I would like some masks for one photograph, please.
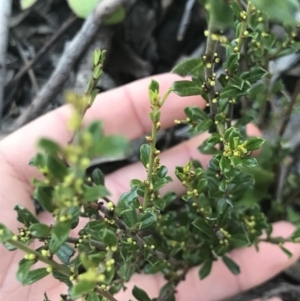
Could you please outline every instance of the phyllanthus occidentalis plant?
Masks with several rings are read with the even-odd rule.
[[[273,80],[269,70],[270,61],[299,50],[299,28],[292,13],[300,7],[294,0],[238,1],[208,0],[202,1],[208,17],[207,40],[205,54],[200,58],[188,59],[174,68],[172,72],[189,79],[176,80],[164,95],[160,94],[159,83],[152,79],[149,88],[151,131],[140,148],[140,160],[145,169],[145,179],[131,179],[130,191],[124,192],[116,205],[110,200],[109,192],[105,186],[105,177],[100,168],[90,168],[92,159],[99,156],[113,156],[126,152],[128,145],[123,137],[104,135],[101,122],[93,122],[83,129],[81,120],[92,104],[98,91],[96,85],[102,73],[105,51],[95,50],[93,61],[93,73],[84,95],[79,96],[71,92],[66,93],[66,101],[74,108],[67,127],[73,133],[71,141],[65,146],[43,137],[38,144],[40,151],[29,163],[44,175],[43,180],[33,179],[35,189],[33,197],[44,209],[52,214],[54,219],[51,225],[44,224],[27,209],[19,205],[15,207],[18,221],[23,224],[18,233],[13,233],[4,225],[0,223],[0,240],[9,251],[21,249],[25,254],[18,267],[17,278],[24,285],[30,285],[50,274],[67,286],[61,296],[63,300],[116,300],[114,295],[124,288],[134,273],[162,273],[167,281],[162,288],[157,300],[161,301],[172,300],[177,286],[191,267],[199,266],[199,281],[209,276],[214,262],[221,259],[233,274],[240,274],[240,268],[227,254],[234,249],[254,245],[258,251],[261,240],[276,244],[289,256],[293,256],[284,246],[284,242],[299,242],[300,232],[298,227],[289,238],[273,237],[271,222],[282,218],[291,219],[298,217],[291,204],[283,201],[294,195],[300,182],[298,176],[292,173],[287,179],[281,192],[273,189],[278,183],[278,164],[292,152],[284,146],[283,136],[288,119],[298,100],[297,95],[289,102],[279,92],[282,84],[280,78]],[[203,111],[198,107],[185,107],[186,120],[175,120],[175,124],[182,126],[187,125],[192,136],[209,131],[210,135],[199,147],[200,152],[211,155],[208,167],[204,169],[197,160],[192,159],[184,165],[176,168],[175,174],[187,191],[179,197],[172,190],[162,195],[160,190],[172,180],[167,169],[160,161],[160,151],[157,147],[157,134],[160,129],[161,110],[171,92],[182,96],[199,95],[206,101],[207,109]],[[248,123],[255,122],[264,127],[275,122],[277,116],[272,112],[266,117],[268,103],[276,96],[287,115],[279,127],[275,141],[266,143],[261,137],[247,137],[245,128]],[[152,300],[145,291],[135,286],[132,291],[133,296],[139,301]],[[80,216],[87,221],[76,237],[70,236],[70,231],[77,228]],[[271,29],[273,23],[280,24],[285,33],[280,40]],[[262,210],[261,203],[267,199],[273,204],[266,210]],[[256,160],[251,154],[262,147],[261,154]],[[31,246],[36,240],[43,244],[35,250]],[[44,267],[34,268],[37,261],[44,262]],[[225,59],[221,60],[220,50],[225,51]],[[234,33],[234,38],[229,40],[227,32]]]

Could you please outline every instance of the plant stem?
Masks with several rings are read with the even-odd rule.
[[[172,91],[173,93],[173,89],[171,86],[167,91],[162,98],[159,103],[159,105],[161,108],[164,104],[166,100],[170,94]]]
[[[247,30],[249,17],[251,12],[251,3],[250,5],[248,1],[246,13],[246,19],[244,20],[242,20],[241,25],[240,31],[238,39],[238,43],[237,48],[238,46],[238,52],[240,52],[242,48],[244,40],[245,39],[244,32]]]
[[[18,241],[11,239],[7,241],[9,242],[8,243],[21,250],[28,254],[34,254],[39,261],[46,263],[46,264],[51,266],[54,269],[69,277],[71,274],[70,270],[65,266],[61,265],[53,260],[53,259],[43,256],[42,254],[37,251],[32,249],[26,245],[19,241]]]
[[[201,216],[205,219],[206,219],[206,215],[205,213],[201,211],[202,207],[200,202],[197,197],[193,194],[192,197],[193,201],[197,206],[199,210],[199,212],[198,212],[200,216]],[[193,192],[193,188],[190,182],[187,182],[186,185],[187,190]]]
[[[176,275],[173,279],[169,280],[169,282],[171,285],[171,287],[163,292],[157,299],[156,301],[163,301],[168,300],[168,299],[176,290],[176,288],[179,283],[184,280],[186,275],[189,270],[189,268],[187,267],[185,267],[182,272],[178,275]]]
[[[148,139],[150,148],[150,152],[147,175],[147,179],[145,182],[145,189],[143,203],[143,210],[144,210],[148,207],[150,198],[152,191],[152,181],[153,183],[152,177],[155,167],[156,164],[154,160],[157,155],[154,153],[158,150],[156,150],[157,133],[160,127],[160,122],[159,117],[153,117],[154,115],[159,116],[160,110],[161,108],[164,104],[167,98],[173,90],[171,86],[164,95],[161,100],[154,100],[156,99],[151,100],[152,110],[153,115],[151,118],[152,123],[152,127],[150,139]]]
[[[211,17],[208,26],[208,32],[206,48],[205,53],[205,78],[206,84],[208,91],[208,97],[210,108],[210,114],[214,121],[215,116],[218,112],[218,104],[212,101],[215,97],[215,93],[214,86],[210,84],[211,81],[213,77],[214,69],[214,55],[216,50],[217,44],[217,40],[213,39],[212,37],[214,34],[215,29],[213,23],[212,19]]]
[[[107,300],[112,301],[118,301],[118,300],[114,298],[111,294],[106,291],[103,290],[97,287],[95,290],[96,293],[106,298]]]
[[[112,211],[110,211],[104,206],[100,203],[96,204],[91,204],[91,205],[93,209],[97,209],[102,212],[106,216],[111,219],[113,219],[116,225],[119,229],[124,230],[127,234],[129,236],[134,240],[136,241],[138,247],[143,250],[147,245],[143,238],[138,235],[135,231],[130,230],[126,224],[119,218],[114,216]],[[183,262],[177,260],[169,257],[168,255],[162,252],[152,249],[150,249],[152,254],[156,256],[157,258],[161,259],[165,259],[169,261],[172,265],[181,266],[183,265]],[[97,208],[95,207],[93,206],[97,206]]]
[[[152,126],[151,137],[151,141],[149,142],[150,148],[149,167],[148,167],[146,184],[145,185],[145,189],[143,203],[143,210],[145,210],[148,206],[150,198],[152,182],[152,177],[154,161],[154,153],[156,150],[156,146],[155,148],[157,136],[157,127],[155,123],[153,123]]]
[[[294,105],[295,105],[297,98],[300,93],[300,79],[299,79],[296,84],[291,100],[289,104],[284,118],[280,128],[278,132],[278,135],[282,138],[285,132],[287,126],[290,120]]]
[[[90,239],[86,239],[89,241],[90,245],[91,245],[100,250],[105,250],[106,246],[105,244],[95,240]],[[79,242],[79,238],[69,237],[67,240],[67,242],[74,244],[80,243]]]

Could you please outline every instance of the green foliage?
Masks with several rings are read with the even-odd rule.
[[[296,24],[295,15],[296,12],[299,8],[299,1],[295,0],[288,0],[284,1],[276,0],[267,0],[263,1],[257,0],[252,0],[253,4],[259,9],[265,13],[270,19],[289,25],[294,25]]]
[[[97,4],[103,0],[84,0],[86,1],[78,0],[67,0],[67,2],[69,6],[74,13],[74,14],[80,18],[87,18],[93,11],[96,7]],[[123,21],[126,16],[126,12],[124,8],[125,7],[120,6],[116,10],[112,15],[108,16],[104,22],[105,25],[111,25],[119,23]],[[21,9],[24,10],[29,8],[35,4],[38,0],[19,0],[20,2]],[[95,75],[98,72],[96,71]]]
[[[151,301],[150,297],[148,295],[145,291],[141,289],[136,286],[135,285],[132,291],[133,296],[139,301]]]
[[[37,0],[20,0],[20,5],[23,10],[30,8],[31,6],[37,2]]]
[[[164,95],[160,95],[159,83],[153,79],[148,86],[151,131],[140,148],[140,168],[144,168],[145,176],[139,179],[131,179],[129,191],[122,191],[119,201],[114,204],[105,183],[105,174],[90,162],[98,156],[116,157],[123,156],[128,151],[128,142],[122,137],[105,135],[101,122],[95,121],[83,128],[81,119],[93,103],[98,92],[96,85],[103,72],[105,51],[95,50],[93,58],[93,71],[84,95],[77,95],[71,92],[66,93],[66,101],[74,108],[67,127],[74,134],[67,146],[43,137],[38,143],[40,151],[30,162],[43,176],[33,180],[34,191],[33,196],[53,217],[53,224],[40,223],[39,218],[27,209],[19,205],[15,207],[18,221],[23,225],[16,235],[0,223],[0,240],[8,250],[22,249],[27,255],[20,261],[17,278],[24,286],[33,283],[49,274],[67,286],[69,294],[65,297],[73,299],[83,298],[88,301],[113,300],[112,296],[124,289],[134,273],[156,274],[161,272],[167,281],[160,291],[159,300],[173,301],[176,287],[191,267],[199,268],[199,281],[209,276],[216,260],[220,260],[235,276],[243,270],[231,259],[230,252],[238,248],[249,247],[258,247],[261,241],[276,244],[288,257],[293,256],[283,243],[287,242],[300,243],[300,215],[292,204],[292,199],[299,194],[300,176],[292,171],[283,182],[277,174],[281,165],[291,167],[289,160],[292,150],[285,148],[282,139],[285,129],[276,118],[276,112],[271,111],[267,120],[281,128],[274,142],[266,141],[260,137],[247,137],[246,127],[249,123],[264,124],[269,101],[274,105],[274,98],[291,114],[293,101],[288,102],[283,94],[284,86],[280,79],[273,79],[269,69],[270,60],[295,52],[300,43],[296,41],[298,30],[294,23],[293,14],[298,5],[295,0],[283,1],[258,1],[246,2],[247,10],[243,10],[238,1],[201,0],[208,13],[207,45],[205,53],[201,58],[188,59],[173,68],[172,72],[186,78],[174,82]],[[171,92],[183,97],[194,95],[203,98],[207,106],[206,111],[197,106],[184,108],[186,119],[175,120],[175,124],[188,125],[190,134],[197,135],[206,132],[210,133],[197,149],[202,153],[210,156],[206,167],[192,158],[183,166],[176,166],[175,174],[186,191],[180,196],[169,190],[167,184],[173,181],[166,166],[161,164],[157,138],[161,125],[161,110]],[[272,236],[272,222],[283,218],[292,221],[298,228],[288,237],[284,238]],[[92,10],[97,2],[69,1],[83,18]],[[136,300],[151,300],[147,292],[135,286],[131,292]],[[269,29],[273,23],[269,20],[274,20],[284,33],[280,38]],[[40,260],[48,266],[33,270],[33,265]],[[31,243],[38,240],[42,247],[36,250],[31,249]],[[236,36],[231,40],[225,35],[226,28]],[[219,48],[223,48],[225,55],[222,59],[218,56]],[[120,11],[114,22],[123,19],[124,14]],[[215,65],[220,63],[221,70],[217,77]],[[271,205],[268,210],[262,204],[267,200]],[[254,159],[259,150],[260,156]]]

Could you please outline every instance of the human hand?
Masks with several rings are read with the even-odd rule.
[[[31,198],[33,190],[30,181],[33,177],[40,177],[36,169],[28,165],[29,160],[36,154],[35,144],[40,137],[44,136],[65,144],[70,140],[71,134],[67,129],[66,123],[71,110],[68,106],[64,106],[38,119],[1,141],[0,146],[0,221],[16,232],[18,226],[13,209],[16,204],[24,206],[34,212],[34,206]],[[241,268],[241,274],[237,276],[231,274],[221,261],[215,262],[211,275],[206,279],[200,282],[198,274],[198,268],[191,269],[186,278],[178,287],[177,294],[177,300],[188,300],[215,301],[220,300],[250,288],[261,283],[279,272],[297,260],[300,254],[300,245],[287,244],[287,248],[295,255],[290,259],[276,246],[261,242],[259,254],[252,247],[234,250],[230,255]],[[144,79],[131,84],[99,95],[94,104],[85,117],[85,124],[99,118],[103,121],[106,134],[121,134],[132,140],[150,131],[151,124],[148,118],[149,104],[147,88],[150,80]],[[66,292],[66,286],[49,276],[31,286],[22,287],[15,277],[18,263],[24,255],[21,251],[9,252],[0,245],[0,300],[13,301],[11,300],[33,301],[42,300],[45,291],[51,301],[59,300],[59,294]],[[210,157],[198,153],[197,147],[205,138],[205,134],[183,143],[161,154],[161,161],[171,171],[175,169],[175,165],[184,165],[191,157],[199,159],[205,167]],[[129,190],[129,183],[132,178],[145,178],[145,171],[141,164],[136,163],[112,173],[106,177],[106,184],[113,198],[116,203],[121,193]],[[173,93],[162,108],[162,129],[172,126],[175,118],[184,119],[183,107],[196,105],[204,107],[205,103],[200,97],[179,98]],[[131,290],[134,285],[142,288],[149,293],[150,297],[157,297],[164,280],[161,275],[135,275],[127,286],[126,292],[120,293],[116,296],[117,300],[127,301],[131,297]],[[274,223],[274,236],[288,236],[293,230],[293,226],[285,222]],[[176,78],[172,75],[160,75],[155,78],[160,84],[162,92],[166,90]],[[167,188],[175,191],[179,194],[183,193],[183,188],[171,172],[174,180]],[[40,216],[41,222],[51,224],[51,215],[43,212]],[[259,135],[259,131],[251,124],[247,130],[249,135]]]

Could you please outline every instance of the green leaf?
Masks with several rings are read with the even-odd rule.
[[[130,204],[135,200],[138,198],[137,189],[136,185],[135,187],[131,188],[131,189],[129,192],[123,193],[119,200],[115,209],[115,213],[117,216],[121,216],[126,210],[131,209]]]
[[[18,270],[16,276],[17,280],[20,282],[24,285],[26,283],[28,274],[31,268],[35,262],[34,260],[26,260],[24,259],[20,261],[19,264]]]
[[[258,66],[254,66],[250,71],[246,72],[244,72],[241,76],[242,79],[247,81],[251,83],[252,84],[256,83],[258,81],[268,74],[268,72],[264,69]]]
[[[154,93],[159,93],[159,83],[156,81],[152,79],[151,78],[151,82],[148,88],[148,89]]]
[[[38,147],[43,149],[46,153],[52,154],[56,154],[60,152],[61,150],[61,148],[59,144],[52,140],[45,138],[40,138],[38,142]]]
[[[295,15],[299,8],[299,1],[295,0],[284,0],[286,1],[278,0],[263,0],[265,1],[257,0],[252,0],[253,4],[271,19],[289,25],[296,25]]]
[[[295,230],[290,237],[292,240],[295,239],[299,238],[300,236],[300,227],[298,226]]]
[[[87,126],[86,131],[88,132],[92,135],[93,139],[93,141],[97,141],[99,139],[103,137],[103,127],[101,122],[97,121],[93,121]]]
[[[192,223],[196,228],[202,232],[202,234],[203,234],[208,237],[211,237],[215,235],[214,232],[209,224],[202,218],[199,218],[192,222]]]
[[[250,168],[257,166],[258,164],[257,160],[254,158],[242,158],[242,166]]]
[[[89,296],[86,301],[101,301],[102,299],[97,293],[93,292],[94,293],[89,294]]]
[[[70,259],[75,253],[75,249],[68,244],[66,243],[65,243],[61,245],[61,246],[58,250],[56,254],[58,258],[59,258],[62,263],[68,265],[70,263]]]
[[[97,185],[99,186],[93,186],[91,187],[87,186],[84,188],[83,195],[83,200],[88,202],[89,201],[94,201],[107,196],[109,195],[109,191],[106,188],[106,187],[102,185]]]
[[[219,162],[219,166],[222,172],[225,173],[226,173],[230,171],[232,167],[231,168],[231,163],[229,159],[227,158],[228,157],[222,156]]]
[[[105,178],[103,173],[100,168],[95,168],[92,173],[92,179],[96,185],[104,185],[105,183]]]
[[[291,258],[293,255],[289,250],[282,246],[279,246],[282,251],[289,257],[287,258]]]
[[[230,54],[227,61],[226,61],[224,65],[225,69],[228,69],[229,73],[233,73],[236,72],[237,69],[239,65],[239,55],[235,53],[231,53],[233,54]]]
[[[199,180],[197,184],[197,191],[200,192],[204,191],[207,187],[208,183],[208,180],[205,178],[203,178]]]
[[[229,158],[231,163],[233,167],[237,167],[242,165],[242,159],[239,157],[235,157],[233,156]]]
[[[156,178],[153,183],[153,190],[156,191],[157,191],[167,184],[172,181],[171,177],[167,176],[163,178]]]
[[[46,155],[41,153],[37,153],[29,162],[29,164],[30,166],[43,167],[45,166],[45,161],[46,163],[45,157]]]
[[[245,146],[248,151],[251,151],[259,149],[265,141],[265,140],[259,137],[251,137],[247,139],[246,146]]]
[[[121,6],[117,8],[115,12],[113,12],[110,16],[105,19],[104,24],[107,25],[112,25],[117,24],[121,22],[125,19],[126,15],[126,11],[123,6]]]
[[[288,207],[287,210],[287,220],[292,223],[296,225],[299,225],[300,223],[300,216],[299,212],[290,207]],[[299,237],[300,235],[300,228],[299,230],[299,236],[296,237]],[[294,233],[298,230],[296,228],[296,231]],[[294,235],[293,233],[292,235]]]
[[[54,278],[60,280],[58,281],[65,283],[70,289],[73,285],[71,281],[70,282],[69,276],[67,276],[58,271],[54,269],[52,273],[52,274]]]
[[[234,275],[238,275],[240,272],[240,267],[231,259],[225,255],[222,258],[222,259],[224,263],[227,267]]]
[[[46,159],[46,164],[48,167],[53,176],[60,180],[64,180],[63,179],[66,175],[68,171],[68,167],[67,166],[63,161],[62,159],[55,155],[48,155]]]
[[[132,289],[132,293],[135,298],[139,301],[151,301],[150,297],[148,295],[144,290],[137,287],[138,286],[133,286],[135,287]]]
[[[0,223],[0,242],[3,243],[7,242],[9,240],[14,236],[13,232],[8,229],[4,224]]]
[[[71,297],[74,301],[75,300],[79,298],[83,295],[91,292],[95,289],[96,281],[94,282],[82,280],[73,286],[71,290]]]
[[[79,17],[82,18],[87,18],[89,15],[95,8],[99,0],[84,0],[86,1],[78,0],[67,0],[68,3],[73,12]]]
[[[49,249],[52,254],[55,254],[59,249],[66,241],[69,236],[70,230],[71,228],[69,223],[61,222],[59,223],[57,223],[52,229],[51,237],[49,243]]]
[[[212,21],[212,24],[214,24],[214,28],[221,29],[225,29],[230,27],[234,24],[234,20],[233,17],[234,17],[232,8],[230,6],[226,1],[222,0],[209,0],[209,4],[210,8],[209,13],[210,11],[210,17]]]
[[[149,165],[150,155],[150,146],[147,144],[143,144],[140,148],[140,160],[144,166],[145,168],[148,163]]]
[[[195,107],[189,106],[184,109],[184,111],[188,118],[190,118],[192,120],[199,121],[200,118],[200,120],[204,120],[208,119],[208,117],[206,113],[200,108],[199,107]]]
[[[235,248],[246,247],[244,246],[249,246],[250,244],[249,238],[244,234],[235,234],[230,237],[230,241],[233,245]]]
[[[122,278],[127,282],[129,281],[131,277],[134,272],[134,268],[131,262],[130,263],[125,261],[123,262],[122,262],[118,270],[118,275]]]
[[[179,75],[183,77],[187,76],[191,76],[195,77],[199,79],[199,78],[203,77],[204,72],[204,68],[203,59],[201,58],[192,58],[194,59],[189,59],[179,64],[172,69],[172,73],[178,74]]]
[[[101,63],[103,53],[102,53],[101,49],[98,48],[94,50],[93,55],[93,65],[96,66],[100,63]]]
[[[180,81],[175,81],[172,86],[173,88],[173,92],[180,96],[184,96],[201,95],[202,91],[201,87],[197,84],[195,82],[184,80]]]
[[[101,230],[100,231],[99,236],[100,236],[102,241],[108,246],[116,246],[118,242],[116,234],[112,231],[106,228]]]
[[[53,203],[52,200],[53,191],[54,191],[53,187],[49,187],[39,186],[35,189],[33,196],[34,199],[44,208],[48,211],[52,213],[56,208]]]
[[[29,230],[32,236],[38,238],[45,238],[49,235],[50,231],[50,227],[48,225],[41,223],[30,224]]]
[[[155,223],[157,219],[157,217],[153,210],[154,209],[147,208],[141,215],[139,221],[139,230],[145,229],[145,228],[149,227]]]
[[[30,285],[40,280],[45,277],[49,274],[46,269],[47,268],[39,268],[28,272],[27,276],[26,277],[22,283],[24,285]]]
[[[126,153],[128,149],[128,143],[127,139],[121,136],[106,136],[101,138],[95,143],[94,147],[94,155],[101,156],[107,156],[111,157],[116,156],[120,156]]]
[[[240,90],[242,90],[245,84],[245,81],[239,77],[235,77],[231,79],[229,84],[231,85],[229,86],[236,88]]]
[[[39,220],[26,208],[20,205],[16,205],[13,209],[17,211],[17,220],[23,224],[27,227],[30,227],[31,224],[39,223]]]
[[[200,122],[192,131],[194,134],[200,134],[205,132],[212,126],[213,122],[211,119],[207,119],[205,120]]]
[[[29,8],[37,2],[37,0],[20,0],[20,5],[22,10],[28,9]]]
[[[250,84],[246,82],[244,82],[242,88],[235,85],[233,87],[231,84],[231,80],[224,89],[221,91],[220,96],[222,98],[232,98],[236,99],[246,94],[249,89],[250,88],[251,88]]]
[[[205,260],[201,267],[199,271],[199,276],[201,280],[202,280],[207,277],[210,273],[212,268],[212,265],[213,261],[209,258]]]
[[[206,141],[206,143],[212,146],[214,146],[220,142],[220,134],[216,133],[213,133]]]
[[[206,143],[206,141],[204,141],[198,148],[199,151],[204,154],[214,154],[218,152],[218,151],[215,147],[211,145]]]

